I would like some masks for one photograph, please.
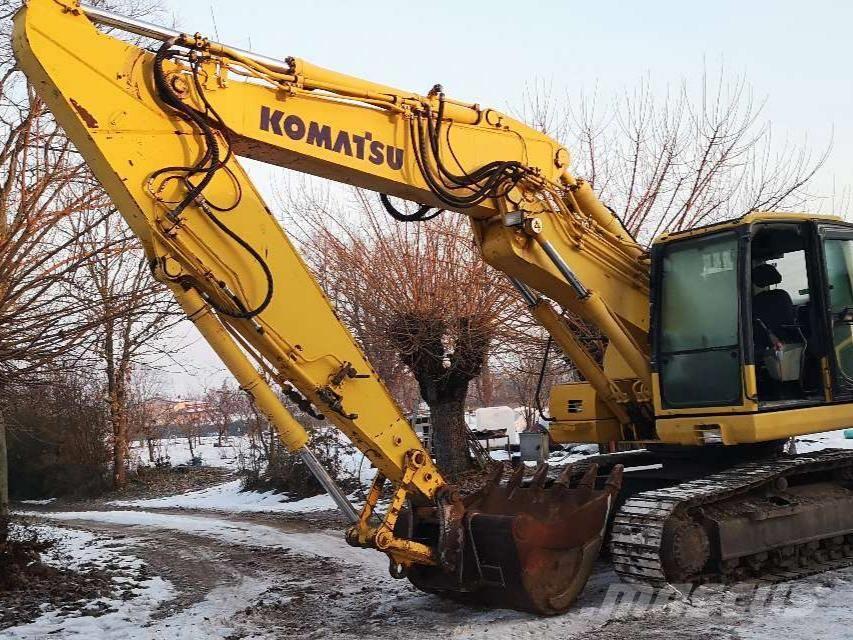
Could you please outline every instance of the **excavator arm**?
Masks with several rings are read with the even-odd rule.
[[[394,576],[407,576],[423,590],[478,596],[490,602],[547,613],[565,610],[578,594],[592,568],[621,469],[596,486],[595,469],[578,480],[568,472],[547,491],[544,471],[522,488],[520,472],[504,488],[496,475],[488,489],[465,499],[444,479],[396,403],[325,296],[236,159],[243,156],[413,201],[422,206],[413,215],[400,212],[385,198],[390,214],[405,221],[428,218],[430,207],[465,212],[486,261],[508,274],[535,316],[576,363],[620,424],[629,424],[648,402],[649,371],[644,337],[648,329],[647,267],[641,249],[585,183],[568,174],[569,153],[558,142],[495,110],[447,99],[437,86],[424,96],[361,80],[290,58],[283,62],[83,6],[71,0],[30,0],[16,17],[13,43],[19,63],[143,244],[156,278],[168,286],[190,319],[278,431],[287,448],[301,456],[353,523],[347,541],[387,552]],[[359,515],[310,453],[307,434],[271,387],[273,383],[308,412],[320,413],[354,443],[378,470],[377,479]],[[622,381],[596,362],[541,293],[599,327],[609,340],[611,365]],[[161,41],[154,53],[97,31],[94,21]],[[386,478],[395,491],[382,523],[373,521],[374,509]]]

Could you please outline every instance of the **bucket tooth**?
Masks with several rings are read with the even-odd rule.
[[[480,493],[490,493],[496,490],[499,486],[504,474],[504,468],[500,465],[495,465],[490,471],[486,481]]]
[[[598,465],[593,462],[578,482],[576,489],[575,499],[580,502],[583,502],[588,499],[593,490],[598,474]]]
[[[577,487],[585,489],[590,489],[594,486],[598,473],[598,464],[594,463],[590,465],[590,466],[579,481]]]
[[[555,484],[568,488],[570,485],[571,478],[574,471],[574,464],[568,464],[561,472],[558,477],[555,481]]]
[[[523,480],[525,469],[524,465],[520,465],[513,473],[510,477],[507,483],[505,492],[508,499],[512,499],[515,493],[520,487]]]
[[[463,498],[463,503],[466,508],[469,508],[473,505],[477,504],[501,491],[500,484],[504,470],[503,466],[499,464],[495,464],[488,470],[486,479],[481,488],[477,491],[468,495]]]
[[[537,468],[530,482],[530,487],[533,488],[540,489],[544,487],[549,469],[548,463],[541,463]]]
[[[624,467],[621,465],[616,465],[611,471],[604,486],[615,494],[621,488],[624,471]]]

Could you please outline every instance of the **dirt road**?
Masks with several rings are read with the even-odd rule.
[[[477,609],[458,605],[414,590],[407,582],[390,579],[382,555],[345,546],[340,529],[328,529],[337,519],[325,513],[299,519],[245,514],[235,517],[205,513],[154,511],[89,511],[44,513],[46,521],[120,541],[122,552],[141,558],[150,574],[159,576],[173,585],[174,593],[149,612],[151,617],[130,636],[126,630],[104,631],[104,637],[237,638],[421,638],[557,638],[654,639],[677,636],[707,640],[723,638],[760,638],[784,634],[786,639],[815,637],[816,628],[841,638],[853,622],[846,605],[853,590],[853,570],[818,576],[792,588],[739,598],[730,591],[703,590],[688,598],[673,592],[638,592],[620,582],[604,563],[598,567],[574,610],[563,616],[543,619],[512,611]],[[4,638],[36,637],[12,629],[0,634]],[[53,637],[77,637],[67,628]]]

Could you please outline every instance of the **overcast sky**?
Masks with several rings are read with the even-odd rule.
[[[305,1],[163,0],[179,28],[274,57],[297,56],[339,71],[422,93],[440,82],[449,96],[507,110],[519,104],[526,83],[542,79],[560,92],[597,88],[605,95],[634,85],[647,75],[659,92],[684,80],[695,85],[705,67],[715,72],[722,63],[731,75],[745,74],[759,99],[766,99],[764,117],[772,123],[774,139],[808,144],[819,154],[832,138],[832,152],[813,189],[823,194],[853,183],[847,164],[853,150],[853,85],[850,68],[850,30],[853,25],[853,2],[721,1],[708,3],[648,0],[644,2],[506,1],[473,2],[434,0],[428,3],[363,1]],[[222,380],[225,375],[205,347],[198,342],[179,356],[189,364],[202,367],[196,374],[173,376],[177,393],[188,393]],[[250,167],[261,191],[267,193],[279,170]]]

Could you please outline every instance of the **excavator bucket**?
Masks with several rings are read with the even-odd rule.
[[[622,481],[622,466],[616,466],[606,478],[598,478],[598,465],[592,464],[583,473],[567,466],[555,480],[548,479],[548,465],[542,464],[528,481],[524,480],[524,467],[518,468],[506,482],[501,483],[502,467],[496,471],[484,488],[464,500],[465,511],[459,522],[458,556],[451,567],[412,566],[408,573],[409,580],[420,589],[462,601],[516,609],[547,615],[564,613],[577,598],[591,573],[602,543],[610,510]],[[435,534],[435,526],[428,519],[418,520],[417,511],[411,523],[414,536]],[[455,536],[444,535],[445,541]]]

